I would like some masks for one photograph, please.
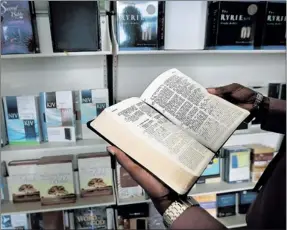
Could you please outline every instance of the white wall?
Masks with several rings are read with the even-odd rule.
[[[117,89],[117,98],[120,99],[133,96],[139,96],[153,79],[158,75],[164,71],[171,68],[177,68],[181,71],[206,87],[223,85],[235,82],[250,86],[255,85],[267,85],[271,82],[285,82],[285,54],[251,53],[244,54],[244,53],[205,53],[201,54],[175,54],[141,55],[122,55],[118,56]]]

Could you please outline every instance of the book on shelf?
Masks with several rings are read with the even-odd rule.
[[[259,16],[259,20],[262,26],[257,26],[256,30],[258,34],[256,37],[256,42],[258,46],[262,49],[286,49],[286,1],[261,1],[259,7],[259,11],[261,11]]]
[[[53,49],[54,52],[64,52],[97,51],[101,49],[100,30],[100,19],[98,1],[49,1],[49,7],[50,21]]]
[[[222,149],[223,155],[223,180],[229,183],[237,183],[246,182],[250,180],[250,158],[251,152],[250,148],[243,146],[227,146],[229,147],[225,147]]]
[[[205,209],[208,213],[214,217],[218,216],[217,215],[217,200],[216,193],[211,193],[213,194],[208,194],[198,195],[192,196],[199,204],[201,208]]]
[[[119,46],[120,50],[143,50],[141,49],[149,50],[158,49],[163,47],[164,41],[164,13],[165,3],[162,1],[117,1],[115,6],[116,10],[117,18],[117,39]]]
[[[142,204],[136,204],[120,206],[117,208],[118,212],[117,221],[118,229],[147,229],[148,224],[149,210],[149,204],[145,203],[140,203]]]
[[[15,229],[28,230],[29,228],[29,223],[27,214],[13,214],[11,215],[1,215],[1,228],[2,230],[6,229],[8,230]]]
[[[34,2],[30,1],[1,1],[1,54],[25,54],[36,53],[40,52],[39,48],[39,44],[37,32],[36,19],[36,15],[34,6]]]
[[[240,191],[238,194],[238,213],[241,214],[246,214],[250,206],[256,198],[257,197],[257,193],[252,191],[253,190],[243,190],[245,191]]]
[[[205,88],[193,80],[176,69],[170,69],[159,76],[153,81],[139,98],[133,98],[127,99],[104,110],[98,117],[87,124],[89,127],[111,144],[117,146],[128,155],[147,169],[170,187],[180,194],[185,194],[192,186],[201,175],[211,160],[240,124],[249,116],[249,112],[230,103],[219,97],[209,94]]]
[[[219,182],[221,181],[220,170],[220,161],[218,157],[214,157],[211,162],[207,165],[206,169],[204,170],[202,174],[199,178],[196,183],[199,184],[220,183]]]
[[[217,194],[217,217],[224,217],[236,215],[236,193],[230,192],[231,193],[227,193]]]
[[[258,2],[254,1],[209,1],[208,8],[208,16],[206,30],[206,46],[210,48],[219,49],[254,49],[254,40],[258,14]]]

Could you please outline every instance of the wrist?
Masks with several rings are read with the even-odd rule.
[[[169,194],[163,197],[157,198],[151,198],[152,201],[155,207],[162,216],[163,214],[170,205],[177,200],[178,200],[178,195],[176,194]]]

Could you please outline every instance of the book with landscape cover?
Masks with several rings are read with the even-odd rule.
[[[214,95],[209,94],[205,88],[193,80],[176,69],[170,69],[159,76],[149,85],[140,98],[129,98],[104,110],[99,116],[86,125],[111,144],[119,148],[136,161],[156,176],[168,186],[180,194],[185,194],[192,187],[214,156],[236,129],[248,116],[249,112],[234,105]]]

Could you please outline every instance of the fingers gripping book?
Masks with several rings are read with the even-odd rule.
[[[237,128],[248,116],[249,112],[234,105],[216,96],[209,94],[206,89],[196,82],[176,69],[170,69],[159,76],[149,85],[140,98],[129,98],[104,110],[98,117],[88,123],[88,127],[101,136],[110,143],[116,146],[156,176],[179,194],[185,194],[193,185],[217,152],[223,145]]]

